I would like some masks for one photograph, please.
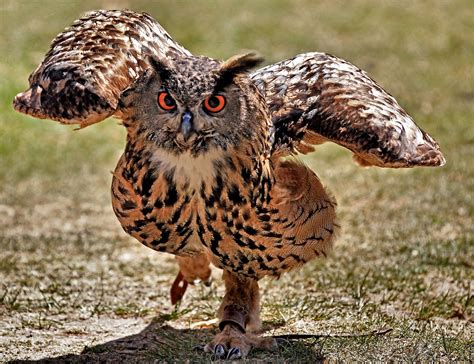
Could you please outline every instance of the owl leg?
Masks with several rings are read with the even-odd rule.
[[[182,299],[189,283],[193,284],[196,280],[200,280],[206,283],[208,282],[211,274],[210,262],[206,254],[202,253],[194,256],[177,256],[176,258],[180,269],[172,285],[170,292],[171,304],[175,304]]]
[[[216,358],[222,358],[233,359],[244,358],[249,352],[252,347],[256,347],[269,350],[277,348],[277,342],[272,338],[264,338],[253,334],[260,329],[259,304],[259,289],[257,280],[249,278],[239,274],[227,271],[224,271],[223,277],[225,282],[226,292],[222,303],[219,309],[218,314],[220,321],[219,327],[221,332],[215,336],[211,343],[207,344],[203,350],[209,353],[213,353]]]

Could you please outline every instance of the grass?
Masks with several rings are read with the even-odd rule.
[[[112,119],[79,132],[53,122],[35,120],[12,111],[11,102],[15,94],[26,88],[28,75],[42,58],[54,36],[86,10],[101,8],[130,8],[151,13],[181,43],[194,53],[224,58],[247,49],[256,49],[266,57],[268,63],[303,52],[317,50],[333,53],[367,70],[385,89],[392,93],[421,126],[438,140],[448,162],[444,168],[403,170],[361,169],[352,163],[349,152],[331,144],[318,147],[317,153],[305,159],[337,197],[343,230],[331,256],[274,281],[262,280],[262,316],[267,335],[314,334],[312,338],[291,341],[276,353],[253,351],[247,361],[274,362],[312,362],[324,359],[350,361],[473,361],[473,247],[474,136],[473,123],[474,110],[472,26],[474,10],[469,0],[418,2],[359,1],[355,2],[269,1],[133,1],[3,1],[0,5],[0,211],[0,360],[59,358],[83,362],[125,359],[129,361],[209,361],[208,357],[191,348],[210,339],[216,327],[197,329],[192,324],[213,318],[223,292],[218,271],[211,287],[192,287],[179,308],[168,304],[168,290],[176,272],[173,258],[145,249],[123,233],[110,208],[110,173],[124,147],[124,130]],[[383,335],[369,334],[387,328],[393,329]]]

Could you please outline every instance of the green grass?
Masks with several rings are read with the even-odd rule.
[[[448,162],[444,168],[403,170],[363,169],[351,163],[350,153],[334,145],[319,146],[315,154],[305,158],[337,198],[342,231],[332,255],[326,260],[315,262],[276,281],[262,280],[262,316],[267,335],[313,334],[317,337],[292,341],[277,353],[253,351],[247,361],[286,362],[338,359],[346,361],[473,361],[473,330],[474,134],[474,50],[472,43],[474,10],[470,0],[419,2],[407,1],[241,1],[19,1],[5,0],[0,3],[0,345],[0,360],[55,358],[88,361],[126,359],[130,361],[209,361],[207,356],[191,349],[211,338],[216,328],[194,329],[193,323],[214,318],[223,291],[218,272],[211,287],[191,287],[180,307],[174,308],[168,303],[168,290],[177,270],[172,257],[148,251],[123,233],[110,207],[110,173],[124,147],[125,131],[112,119],[80,131],[49,121],[36,120],[14,112],[10,104],[15,94],[27,88],[27,77],[44,55],[52,38],[86,10],[110,7],[149,11],[179,42],[195,53],[223,59],[248,49],[258,50],[269,63],[303,52],[316,50],[330,52],[367,70],[439,142]],[[393,330],[383,335],[369,335],[386,327]]]

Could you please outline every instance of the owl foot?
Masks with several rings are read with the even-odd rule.
[[[177,275],[173,283],[170,291],[170,295],[171,303],[174,305],[179,301],[181,300],[185,293],[188,285],[188,282],[184,279],[183,275],[180,270]]]
[[[215,336],[211,343],[204,346],[204,351],[212,354],[214,359],[225,359],[234,360],[246,357],[252,348],[257,348],[267,350],[274,350],[278,347],[275,339],[270,337],[260,337],[254,334],[243,332],[240,327],[231,323],[227,323],[221,332]]]
[[[206,285],[210,285],[210,280],[211,270],[209,266],[209,260],[205,254],[202,253],[191,257],[185,256],[182,257],[178,256],[176,258],[179,265],[180,269],[172,285],[170,292],[171,303],[174,305],[183,298],[184,295],[189,284],[193,284],[197,281],[202,281]]]
[[[272,337],[260,337],[255,334],[247,332],[246,328],[248,321],[248,312],[240,306],[235,304],[230,304],[223,309],[221,321],[219,325],[221,332],[215,336],[211,343],[207,344],[204,348],[204,352],[212,353],[214,358],[219,359],[231,359],[229,360],[244,358],[248,355],[252,347],[268,350],[272,350],[277,348],[277,342]]]
[[[259,306],[259,289],[257,280],[235,273],[228,271],[224,271],[223,276],[226,288],[226,293],[222,303],[218,311],[220,333],[216,335],[212,341],[201,348],[206,352],[212,354],[214,359],[229,359],[234,360],[246,357],[252,348],[257,348],[267,350],[273,350],[277,348],[277,343],[275,339],[270,337],[261,337],[255,334],[260,329]]]

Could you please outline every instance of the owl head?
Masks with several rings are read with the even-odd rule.
[[[149,58],[150,67],[134,84],[122,93],[119,104],[122,119],[129,132],[133,134],[134,139],[140,139],[146,143],[176,153],[189,152],[195,156],[212,148],[228,149],[235,146],[242,140],[251,141],[255,137],[266,133],[270,120],[265,101],[247,75],[248,70],[260,63],[262,59],[253,54],[246,54],[233,57],[226,61],[220,62],[210,58],[194,56],[162,59],[154,57]]]

